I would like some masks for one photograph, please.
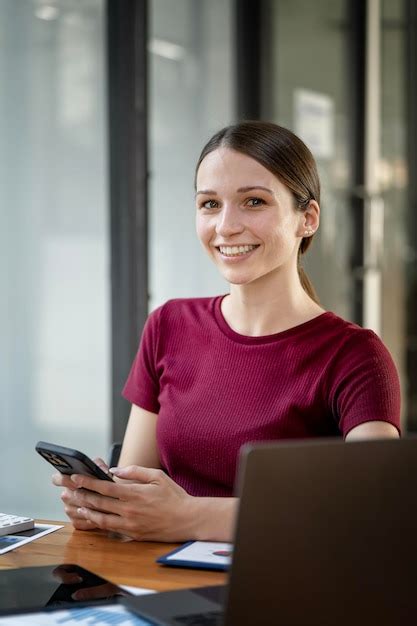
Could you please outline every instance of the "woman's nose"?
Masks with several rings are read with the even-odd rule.
[[[242,222],[240,213],[238,207],[224,207],[219,216],[216,226],[216,231],[218,235],[225,237],[244,231],[244,226]]]

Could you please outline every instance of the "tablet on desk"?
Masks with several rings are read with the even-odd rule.
[[[7,569],[0,571],[0,616],[6,613],[49,607],[62,607],[75,606],[88,602],[96,602],[105,603],[130,594],[116,585],[85,569],[73,564],[61,564],[55,565],[14,569]]]

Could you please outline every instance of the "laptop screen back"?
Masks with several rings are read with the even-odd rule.
[[[242,452],[241,499],[225,624],[276,624],[313,626],[365,624],[383,626],[404,623],[416,612],[415,601],[417,550],[417,439],[410,439],[345,443],[341,441],[287,442],[248,447]]]

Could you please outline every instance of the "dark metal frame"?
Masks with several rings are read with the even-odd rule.
[[[363,323],[364,232],[364,212],[366,199],[364,194],[365,172],[365,120],[366,76],[365,62],[366,48],[366,30],[367,26],[366,13],[366,3],[361,0],[349,0],[348,5],[348,47],[346,54],[349,63],[347,81],[354,87],[349,90],[350,96],[349,108],[351,112],[351,142],[350,161],[352,169],[352,190],[351,199],[352,237],[350,257],[350,267],[353,279],[352,320],[359,324]]]
[[[148,310],[147,168],[147,0],[107,0],[108,98],[110,181],[111,299],[112,323],[112,441],[119,441],[123,438],[130,405],[122,398],[121,393],[136,351],[140,335]]]
[[[263,0],[235,0],[236,32],[236,111],[238,120],[255,120],[260,118],[262,107],[262,77],[261,73],[263,65],[261,36]]]

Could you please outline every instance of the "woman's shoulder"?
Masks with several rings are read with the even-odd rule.
[[[213,296],[211,297],[181,298],[171,299],[160,305],[150,313],[149,318],[160,323],[175,323],[177,320],[183,323],[189,320],[202,319],[212,316],[216,301],[224,296]]]
[[[373,330],[363,327],[353,322],[344,319],[333,313],[327,315],[328,329],[328,334],[327,339],[333,346],[333,355],[337,362],[344,363],[345,368],[349,369],[354,364],[362,364],[362,366],[373,366],[378,363],[384,366],[392,367],[393,363],[392,356],[382,340]]]
[[[287,333],[290,339],[294,338],[300,340],[300,346],[304,349],[306,343],[310,343],[311,347],[318,351],[323,350],[327,353],[336,354],[342,350],[351,348],[357,346],[362,348],[370,343],[382,343],[378,336],[372,330],[366,329],[351,321],[345,319],[330,311],[326,311],[301,325],[289,330]]]
[[[326,311],[326,315],[322,316],[323,324],[323,332],[327,331],[331,335],[339,336],[346,340],[359,341],[375,341],[379,342],[381,341],[377,334],[370,329],[365,328],[356,323],[345,319],[330,311]]]

